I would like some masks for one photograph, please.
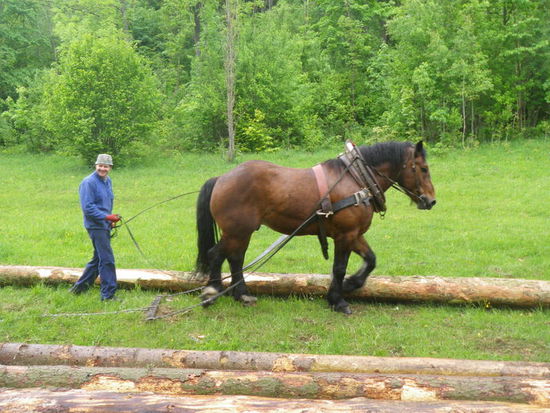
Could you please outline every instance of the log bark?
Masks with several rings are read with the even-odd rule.
[[[522,307],[550,307],[550,281],[498,278],[419,276],[371,276],[363,287],[348,295],[356,299],[391,301],[418,302],[424,301],[450,304],[481,303],[488,305],[504,305]],[[330,276],[318,274],[279,274],[256,273],[244,275],[251,294],[264,294],[285,296],[291,294],[318,295],[326,295],[330,282]],[[164,272],[152,270],[139,270],[117,269],[118,284],[124,288],[132,288],[138,286],[143,289],[156,289],[170,291],[185,291],[203,285],[205,281],[188,272]],[[0,266],[0,285],[12,284],[31,285],[41,282],[52,284],[76,281],[81,274],[81,270],[56,267]]]
[[[9,365],[60,365],[106,367],[142,367],[229,370],[236,370],[282,372],[330,372],[353,373],[409,374],[472,376],[512,376],[550,379],[550,363],[447,359],[325,355],[224,351],[203,351],[89,346],[12,343],[0,343],[0,364]]]
[[[0,387],[17,388],[65,388],[95,391],[111,391],[129,393],[149,392],[172,395],[237,395],[291,398],[322,399],[347,399],[359,397],[382,400],[421,401],[454,400],[487,401],[497,401],[550,407],[550,379],[515,377],[477,377],[420,375],[325,373],[242,371],[189,369],[52,366],[0,366]]]
[[[114,412],[150,413],[207,412],[227,413],[242,412],[279,412],[292,413],[315,412],[362,412],[367,411],[373,413],[415,413],[419,412],[432,413],[447,413],[451,412],[472,413],[541,413],[547,409],[529,405],[488,402],[451,401],[447,402],[410,402],[375,400],[360,398],[345,400],[306,400],[302,399],[288,400],[283,399],[243,396],[188,396],[182,397],[144,393],[119,393],[103,391],[66,390],[24,389],[18,390],[8,389],[0,389],[0,411],[5,412],[41,413],[48,412],[65,413]]]

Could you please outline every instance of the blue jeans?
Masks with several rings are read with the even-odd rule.
[[[117,281],[114,254],[111,247],[109,230],[97,229],[87,229],[88,233],[94,248],[94,254],[92,259],[86,266],[83,273],[79,279],[74,285],[74,290],[81,292],[86,290],[92,286],[99,275],[100,277],[100,291],[102,300],[113,298],[117,288]]]

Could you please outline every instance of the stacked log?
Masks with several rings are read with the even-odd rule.
[[[67,412],[77,401],[87,406],[94,404],[96,411],[123,411],[121,406],[134,402],[135,406],[127,411],[137,411],[146,404],[148,411],[165,411],[167,404],[189,410],[199,396],[220,404],[233,411],[252,409],[258,411],[283,409],[289,411],[303,409],[308,406],[309,411],[418,411],[505,412],[550,411],[550,363],[500,362],[420,358],[395,358],[267,353],[211,352],[98,347],[42,345],[6,343],[0,345],[0,387],[6,388],[0,392],[0,407],[16,406],[14,389],[21,389],[26,399],[41,407],[56,402],[59,408],[66,406]],[[63,387],[64,394],[49,391]],[[151,406],[158,406],[160,410],[153,410]]]
[[[143,368],[147,367],[164,368],[223,370],[289,372],[326,372],[400,374],[411,374],[500,377],[506,376],[550,379],[550,363],[446,359],[432,358],[352,356],[229,351],[208,351],[157,349],[96,346],[52,345],[17,343],[0,343],[0,365],[62,365],[75,366]]]
[[[348,296],[360,300],[400,301],[409,302],[432,302],[452,304],[471,303],[481,303],[487,305],[503,305],[521,307],[550,307],[550,281],[501,278],[467,277],[411,276],[379,276],[370,276],[365,285]],[[293,274],[255,273],[245,275],[247,286],[252,294],[264,294],[286,296],[293,294],[326,296],[330,282],[330,276],[325,274]],[[138,286],[143,289],[151,289],[175,292],[193,289],[205,284],[205,280],[198,278],[194,273],[170,271],[117,269],[118,285],[123,288],[134,288]],[[83,270],[55,267],[0,266],[0,285],[14,284],[25,285],[32,285],[42,282],[48,284],[71,283],[76,281]],[[230,283],[226,278],[225,283]]]
[[[532,406],[494,402],[403,402],[360,398],[345,400],[320,400],[271,398],[248,396],[192,396],[180,397],[162,394],[148,393],[120,393],[103,391],[26,389],[14,390],[0,390],[0,411],[5,412],[36,413],[52,412],[59,413],[121,412],[136,413],[171,413],[208,412],[225,413],[246,412],[269,413],[275,412],[294,413],[320,413],[325,412],[340,413],[358,412],[381,413],[447,413],[451,412],[470,413],[543,413],[545,409]]]

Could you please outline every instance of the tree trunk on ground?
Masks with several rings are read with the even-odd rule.
[[[452,304],[469,303],[480,303],[488,306],[503,305],[522,307],[550,307],[550,281],[498,278],[418,276],[370,276],[366,285],[347,296],[357,299],[388,301],[423,302],[422,301]],[[317,295],[326,296],[330,282],[330,276],[317,274],[277,274],[255,273],[245,275],[245,280],[251,293],[285,296],[292,294]],[[164,272],[152,270],[131,270],[117,269],[118,285],[123,288],[131,288],[138,286],[143,289],[157,289],[167,291],[185,291],[205,284],[205,280],[195,277],[192,273],[178,272]],[[75,282],[81,274],[83,270],[53,267],[0,266],[0,285],[14,284],[25,285],[32,285],[42,282],[50,284],[58,284],[64,282]],[[225,280],[226,286],[229,280]]]
[[[296,413],[305,411],[330,412],[368,411],[375,413],[401,412],[406,413],[418,412],[439,413],[454,411],[465,413],[476,412],[507,413],[540,412],[539,408],[524,405],[487,402],[414,402],[382,401],[359,398],[351,400],[291,400],[238,396],[200,396],[188,397],[160,396],[148,394],[121,394],[109,392],[85,392],[78,390],[50,392],[46,390],[31,389],[22,391],[11,390],[0,393],[0,408],[11,408],[24,407],[26,412],[41,412],[45,411],[68,412],[85,412],[94,411],[111,412],[130,411],[135,412],[200,411],[215,411],[221,413],[245,411],[270,412],[275,410]]]
[[[546,379],[504,376],[500,377],[477,377],[455,376],[333,373],[325,373],[242,371],[191,369],[50,366],[49,366],[0,366],[0,387],[19,388],[66,388],[96,391],[112,391],[128,393],[150,392],[173,395],[214,394],[293,398],[322,399],[347,399],[365,396],[370,399],[412,401],[458,400],[487,401],[502,401],[550,407],[550,380]]]
[[[467,360],[423,358],[351,356],[224,351],[205,351],[160,349],[53,345],[14,343],[0,343],[0,364],[9,365],[61,365],[107,367],[140,367],[233,370],[284,372],[329,372],[352,373],[410,374],[450,375],[469,376],[512,376],[550,379],[550,363],[502,361]]]
[[[228,413],[250,411],[267,413],[275,411],[288,413],[319,412],[339,412],[366,411],[374,413],[415,413],[419,412],[432,413],[446,413],[450,412],[473,413],[487,412],[496,413],[530,413],[543,412],[539,407],[525,405],[489,402],[439,402],[408,402],[377,400],[362,398],[347,400],[291,400],[242,396],[192,396],[181,397],[143,393],[120,393],[100,391],[66,390],[22,389],[24,390],[0,390],[0,411],[7,412],[43,413],[48,412],[64,413],[115,412],[151,413],[182,412],[207,412]]]

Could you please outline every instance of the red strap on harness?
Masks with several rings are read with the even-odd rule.
[[[328,186],[326,176],[323,169],[322,164],[317,164],[312,168],[315,176],[321,200],[321,214],[327,217],[333,213],[333,209],[330,200],[328,192]]]

